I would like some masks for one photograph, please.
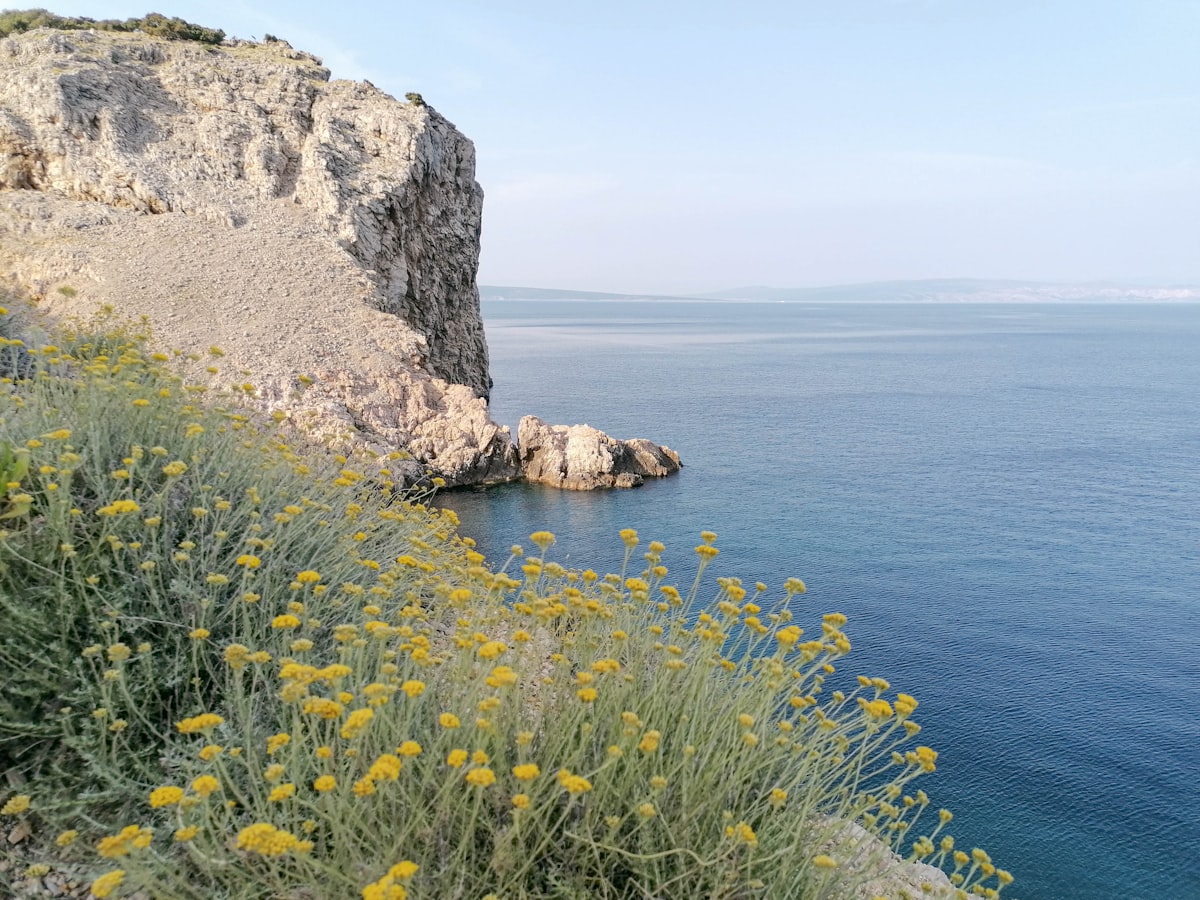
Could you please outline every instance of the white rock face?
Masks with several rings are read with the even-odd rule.
[[[109,32],[39,30],[0,41],[0,149],[4,156],[0,188],[35,190],[145,213],[181,212],[236,228],[254,220],[262,204],[283,198],[301,208],[363,267],[376,287],[371,299],[381,310],[401,315],[427,342],[425,363],[433,375],[472,387],[482,397],[488,392],[487,355],[475,284],[483,193],[474,178],[474,145],[429,106],[401,103],[368,84],[333,80],[317,59],[279,42],[220,47]]]
[[[519,462],[528,481],[581,491],[609,487],[633,487],[641,485],[646,477],[664,477],[681,469],[680,456],[668,447],[656,445],[646,439],[618,440],[586,424],[569,426],[548,425],[535,416],[524,416],[518,425],[518,444]]]
[[[53,317],[84,315],[110,304],[127,317],[146,317],[157,346],[204,354],[214,344],[225,356],[191,366],[189,374],[227,385],[254,384],[250,395],[308,435],[343,439],[383,453],[401,449],[415,457],[409,475],[426,469],[455,486],[513,480],[521,475],[510,434],[487,414],[488,360],[476,285],[483,192],[474,179],[474,146],[452,124],[424,103],[401,103],[367,83],[332,81],[318,59],[280,42],[207,45],[125,33],[42,29],[0,40],[0,274]]]

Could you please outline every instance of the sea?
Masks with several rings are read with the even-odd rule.
[[[589,423],[617,437],[647,437],[676,449],[686,465],[680,474],[635,489],[580,493],[520,484],[440,495],[494,564],[539,528],[559,537],[551,557],[569,566],[610,572],[620,564],[622,527],[667,545],[664,562],[688,583],[701,530],[717,531],[720,554],[709,572],[780,588],[787,577],[801,577],[810,589],[794,603],[798,621],[842,611],[854,648],[843,669],[882,678],[920,700],[921,740],[940,751],[937,771],[923,782],[934,803],[956,813],[951,829],[960,847],[983,847],[1018,879],[1004,894],[1022,900],[1198,900],[1200,890],[1200,304],[984,304],[505,300],[482,303],[493,373],[492,414],[514,430],[525,413],[561,424]]]

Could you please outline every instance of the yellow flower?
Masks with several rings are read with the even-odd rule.
[[[71,431],[65,428],[61,428],[43,435],[41,436],[49,440],[68,440],[71,436]]]
[[[31,805],[31,797],[28,795],[15,795],[8,800],[0,810],[0,814],[5,815],[18,815],[28,810]]]
[[[104,874],[97,878],[91,883],[90,888],[91,893],[97,898],[108,898],[112,893],[122,882],[126,874],[124,870],[117,869]]]
[[[324,775],[317,778],[313,783],[314,789],[319,792],[327,792],[336,789],[336,777],[329,775]]]
[[[555,535],[548,531],[535,531],[530,536],[530,540],[544,553],[555,541]]]
[[[636,530],[631,528],[627,528],[619,531],[619,536],[622,541],[627,547],[632,548],[638,544],[638,534]]]
[[[321,759],[328,759],[333,757],[333,751],[331,747],[326,745],[318,747],[315,751],[316,756]]]
[[[347,718],[340,732],[341,736],[345,739],[350,740],[359,736],[374,716],[373,710],[369,708],[363,708],[352,711]]]
[[[257,853],[264,856],[276,856],[284,854],[295,847],[298,843],[298,839],[289,832],[277,829],[268,823],[256,823],[242,829],[237,836],[237,846],[242,849]]]
[[[894,714],[891,705],[885,699],[877,699],[869,701],[859,698],[860,705],[870,718],[877,719],[885,719],[890,717]]]
[[[587,792],[592,789],[592,784],[586,779],[581,776],[575,775],[564,769],[560,769],[556,775],[562,788],[573,795]]]
[[[161,468],[162,473],[168,477],[172,477],[180,475],[187,471],[188,467],[184,462],[177,460],[169,463]]]
[[[284,783],[274,788],[268,797],[269,802],[280,802],[294,796],[296,791],[296,786],[292,783]]]
[[[140,849],[148,846],[152,839],[153,835],[152,831],[142,829],[136,825],[125,826],[118,834],[101,839],[95,847],[99,855],[106,858],[115,858],[128,855],[131,847]]]
[[[302,584],[313,584],[318,582],[322,579],[320,575],[317,571],[311,570],[305,570],[297,573],[295,580]]]
[[[650,730],[644,734],[638,745],[638,749],[644,752],[649,753],[653,752],[658,749],[659,743],[661,739],[661,733],[656,730]]]
[[[464,776],[467,783],[474,786],[483,787],[490,786],[496,782],[496,778],[494,773],[490,768],[483,767],[469,770]]]
[[[406,740],[400,744],[396,751],[400,756],[409,757],[414,757],[422,754],[422,747],[418,742],[411,740]]]
[[[139,505],[131,500],[113,500],[113,502],[96,510],[96,516],[118,516],[125,512],[136,512],[141,509]]]
[[[374,780],[394,781],[398,779],[402,766],[401,760],[396,756],[389,754],[381,754],[369,768],[367,777]]]
[[[444,728],[453,729],[460,727],[461,723],[458,717],[452,713],[445,712],[440,715],[438,720],[440,725]]]
[[[191,784],[192,791],[202,798],[206,798],[219,789],[220,784],[216,777],[209,775],[202,775],[193,780]]]
[[[266,782],[271,783],[277,782],[286,772],[285,766],[277,763],[269,766],[264,772],[263,777]]]
[[[284,614],[275,617],[272,621],[272,628],[277,629],[292,629],[301,626],[301,621],[296,616],[289,614]]]
[[[518,809],[527,809],[530,805],[531,801],[529,795],[522,793],[513,796],[511,800],[513,806]]]
[[[162,786],[153,790],[149,796],[149,803],[152,808],[158,808],[177,804],[184,797],[184,790],[175,786]]]
[[[819,868],[830,869],[838,868],[838,861],[830,856],[825,854],[821,854],[813,858],[813,865]]]
[[[935,763],[938,756],[937,752],[926,746],[917,746],[915,753],[910,754],[914,762],[927,772],[933,772],[936,768]]]
[[[391,877],[398,880],[408,880],[419,870],[419,866],[411,861],[405,860],[394,865],[389,869],[388,874]]]
[[[639,815],[644,818],[651,818],[657,815],[657,811],[653,803],[645,802],[638,806],[637,810]]]
[[[786,802],[788,798],[788,791],[778,788],[774,788],[770,793],[769,798],[771,805],[775,808],[781,808]]]
[[[504,643],[497,641],[487,641],[480,646],[477,652],[480,658],[487,660],[493,659],[505,652],[508,648]]]
[[[210,713],[206,713],[194,717],[188,718],[176,723],[177,730],[184,734],[201,733],[206,732],[222,724],[224,720],[221,716]]]
[[[77,830],[71,829],[62,832],[56,837],[55,842],[57,846],[62,847],[68,846],[76,840],[79,834]]]
[[[516,672],[511,668],[507,666],[496,666],[485,679],[485,683],[490,686],[498,688],[511,685],[516,683],[518,679]]]
[[[529,781],[537,777],[540,773],[540,769],[536,764],[531,763],[514,766],[512,769],[512,773],[514,777],[521,781]]]
[[[272,755],[290,742],[291,738],[289,733],[284,732],[276,734],[267,739],[266,748],[268,755]]]
[[[365,777],[355,782],[353,786],[353,791],[355,796],[362,797],[374,794],[376,790],[374,780],[368,777]]]
[[[580,689],[576,692],[579,699],[585,703],[590,703],[596,700],[598,696],[598,693],[596,689],[589,687]]]
[[[202,628],[196,628],[189,632],[189,638],[196,640],[204,640],[210,637],[211,633],[208,629]]]
[[[468,758],[468,754],[466,750],[462,749],[454,749],[448,754],[446,762],[450,766],[454,768],[461,768],[466,762]]]
[[[757,836],[751,827],[743,821],[734,826],[727,826],[725,830],[725,836],[731,838],[736,841],[745,843],[752,846],[757,845]]]
[[[126,660],[131,657],[132,652],[128,646],[123,643],[115,643],[107,649],[107,654],[110,661],[117,662]]]
[[[780,629],[776,632],[775,637],[778,642],[782,647],[789,648],[797,643],[803,634],[803,630],[796,626],[792,625]]]
[[[236,558],[235,564],[250,569],[255,569],[261,566],[261,558],[252,554],[242,554]]]
[[[419,697],[425,690],[426,686],[423,681],[413,680],[407,680],[401,685],[400,690],[411,698]]]

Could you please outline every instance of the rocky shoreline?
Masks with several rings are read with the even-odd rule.
[[[679,469],[678,456],[649,442],[590,436],[596,452],[580,453],[581,425],[557,457],[553,440],[539,450],[520,450],[488,413],[488,358],[476,285],[483,193],[474,176],[475,148],[449,121],[418,97],[403,103],[367,83],[332,80],[320,60],[281,41],[205,45],[132,33],[40,29],[0,40],[0,260],[11,292],[25,294],[53,321],[86,316],[111,305],[128,319],[146,319],[155,348],[184,351],[177,359],[190,379],[203,379],[279,417],[298,435],[388,455],[400,450],[412,459],[395,468],[408,481],[437,476],[448,486],[478,486],[524,478],[571,489],[632,486]]]

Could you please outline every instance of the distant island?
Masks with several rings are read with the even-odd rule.
[[[548,300],[637,301],[641,300],[755,302],[986,303],[1035,303],[1058,302],[1088,303],[1177,302],[1200,302],[1200,284],[1175,284],[1100,282],[1066,283],[1011,280],[955,278],[951,279],[902,280],[800,288],[779,288],[763,286],[750,286],[689,295],[632,294],[529,287],[479,285],[482,300]]]

